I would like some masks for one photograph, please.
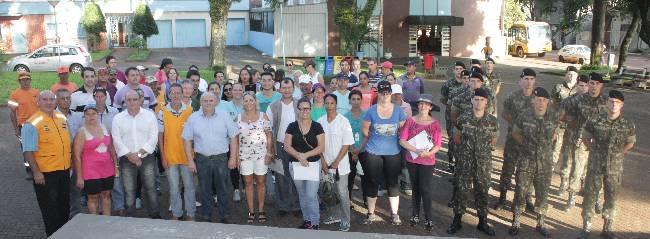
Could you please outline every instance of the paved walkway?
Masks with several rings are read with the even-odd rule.
[[[650,95],[641,91],[622,88],[626,95],[624,114],[636,123],[637,146],[627,155],[624,166],[625,170],[614,230],[620,238],[650,238],[650,183],[650,159],[650,127],[644,127],[650,123],[650,112],[647,108],[647,102],[650,102]],[[8,109],[0,108],[0,132],[6,132],[0,136],[0,164],[3,168],[0,172],[0,187],[4,188],[0,203],[0,238],[44,238],[44,229],[31,182],[24,180],[24,172],[19,147],[8,120]],[[387,221],[367,226],[358,224],[365,214],[359,190],[354,192],[353,201],[355,208],[352,213],[353,221],[351,231],[425,236],[447,236],[445,230],[451,221],[453,212],[446,205],[450,197],[451,186],[448,180],[451,176],[440,169],[444,168],[446,161],[444,154],[440,152],[435,181],[431,182],[436,191],[434,198],[434,232],[428,232],[421,227],[391,226],[388,222],[390,216],[387,198],[379,198],[377,214]],[[548,218],[548,225],[553,238],[575,238],[581,226],[580,217],[582,198],[578,198],[577,207],[568,213],[562,211],[567,195],[558,196],[551,194]],[[523,65],[534,67],[539,70],[562,69],[566,66],[540,61],[531,61],[526,64],[521,59],[505,57],[498,60],[498,69],[504,78],[503,92],[498,99],[502,101],[508,93],[517,89],[516,81]],[[489,220],[495,227],[498,239],[506,237],[512,215],[508,204],[507,210],[491,211]],[[301,219],[292,216],[281,218],[276,217],[275,204],[269,203],[267,211],[269,216],[268,226],[293,228],[299,224]],[[486,238],[474,229],[477,222],[474,209],[463,218],[464,228],[455,236]],[[499,138],[492,177],[493,183],[497,182],[500,171],[502,151],[505,139],[506,123],[501,121],[501,134]],[[526,215],[522,221],[523,227],[519,238],[542,238],[534,231],[535,221],[533,215]],[[246,207],[244,202],[234,204],[233,214],[235,224],[246,224]],[[553,75],[539,74],[537,84],[548,89],[561,81],[560,77]],[[411,215],[410,197],[401,195],[400,216],[405,223]],[[426,91],[438,97],[440,88],[445,79],[427,80]],[[250,62],[254,64],[261,65],[259,55],[254,55],[239,59],[238,62]],[[164,192],[161,199],[161,210],[167,218],[168,196]],[[603,221],[594,217],[594,237],[598,234]],[[497,192],[494,190],[490,190],[490,203],[496,202]],[[559,184],[559,177],[555,175],[552,186],[552,193]],[[336,230],[338,226],[323,226],[323,230]],[[444,120],[443,114],[439,113],[433,116]],[[162,192],[166,191],[165,179],[163,178]],[[512,201],[513,193],[509,192],[507,200]],[[603,89],[606,93],[611,88],[607,87]]]

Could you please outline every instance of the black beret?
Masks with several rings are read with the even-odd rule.
[[[623,93],[617,90],[610,90],[609,93],[609,98],[614,98],[620,100],[624,102],[624,97]]]
[[[484,73],[482,69],[479,67],[473,66],[470,71],[474,72],[478,72],[478,73],[482,74]]]
[[[488,58],[484,61],[488,62],[492,62],[493,64],[497,64],[496,63],[493,58],[489,57],[491,58]]]
[[[540,87],[536,87],[533,92],[534,95],[538,97],[542,97],[548,99],[550,99],[550,95],[549,94],[544,88]]]
[[[605,82],[601,74],[599,73],[593,72],[589,75],[590,79],[590,80],[597,81],[601,83],[605,83]]]
[[[481,64],[480,60],[476,59],[471,59],[471,64],[476,64],[481,65]]]
[[[465,64],[461,61],[456,61],[455,64],[455,66],[460,66],[464,68],[466,68]]]
[[[474,90],[474,96],[478,96],[483,97],[487,99],[489,99],[489,95],[487,91],[483,88],[479,88]]]
[[[588,83],[589,81],[589,76],[587,75],[582,74],[584,75],[580,75],[578,79],[581,82]]]
[[[536,72],[532,69],[528,68],[524,68],[521,73],[520,77],[531,76],[536,77]]]
[[[483,76],[481,73],[474,71],[472,71],[470,75],[470,78],[477,78],[481,80],[482,81],[484,81]]]
[[[578,71],[576,67],[574,66],[568,66],[566,70],[567,72],[572,71],[577,73]]]
[[[464,70],[461,72],[461,76],[470,76],[471,74],[472,73],[468,70]]]

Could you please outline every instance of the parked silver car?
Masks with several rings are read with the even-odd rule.
[[[9,60],[6,64],[6,71],[13,71],[23,70],[32,71],[56,71],[58,67],[65,66],[70,67],[68,71],[78,73],[85,67],[90,67],[92,63],[91,55],[83,46],[77,45],[51,44],[40,48],[31,53],[17,56]]]
[[[591,51],[590,48],[584,45],[566,45],[558,51],[558,60],[561,62],[569,62],[581,64],[589,64]]]

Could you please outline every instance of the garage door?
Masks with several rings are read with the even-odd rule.
[[[175,47],[203,47],[207,46],[206,41],[205,19],[181,19],[176,21],[176,42]]]
[[[172,24],[171,20],[161,20],[156,22],[158,28],[159,34],[152,36],[147,39],[147,44],[149,48],[172,48]]]
[[[226,45],[246,45],[244,32],[245,34],[245,20],[242,18],[229,18],[227,22]]]
[[[286,56],[297,57],[312,57],[325,55],[327,29],[313,26],[325,26],[327,19],[325,14],[286,14],[285,21],[285,46]],[[275,55],[282,55],[281,49]]]

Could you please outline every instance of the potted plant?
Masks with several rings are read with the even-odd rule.
[[[392,49],[390,48],[386,48],[384,54],[384,58],[387,59],[391,59],[392,57]]]

